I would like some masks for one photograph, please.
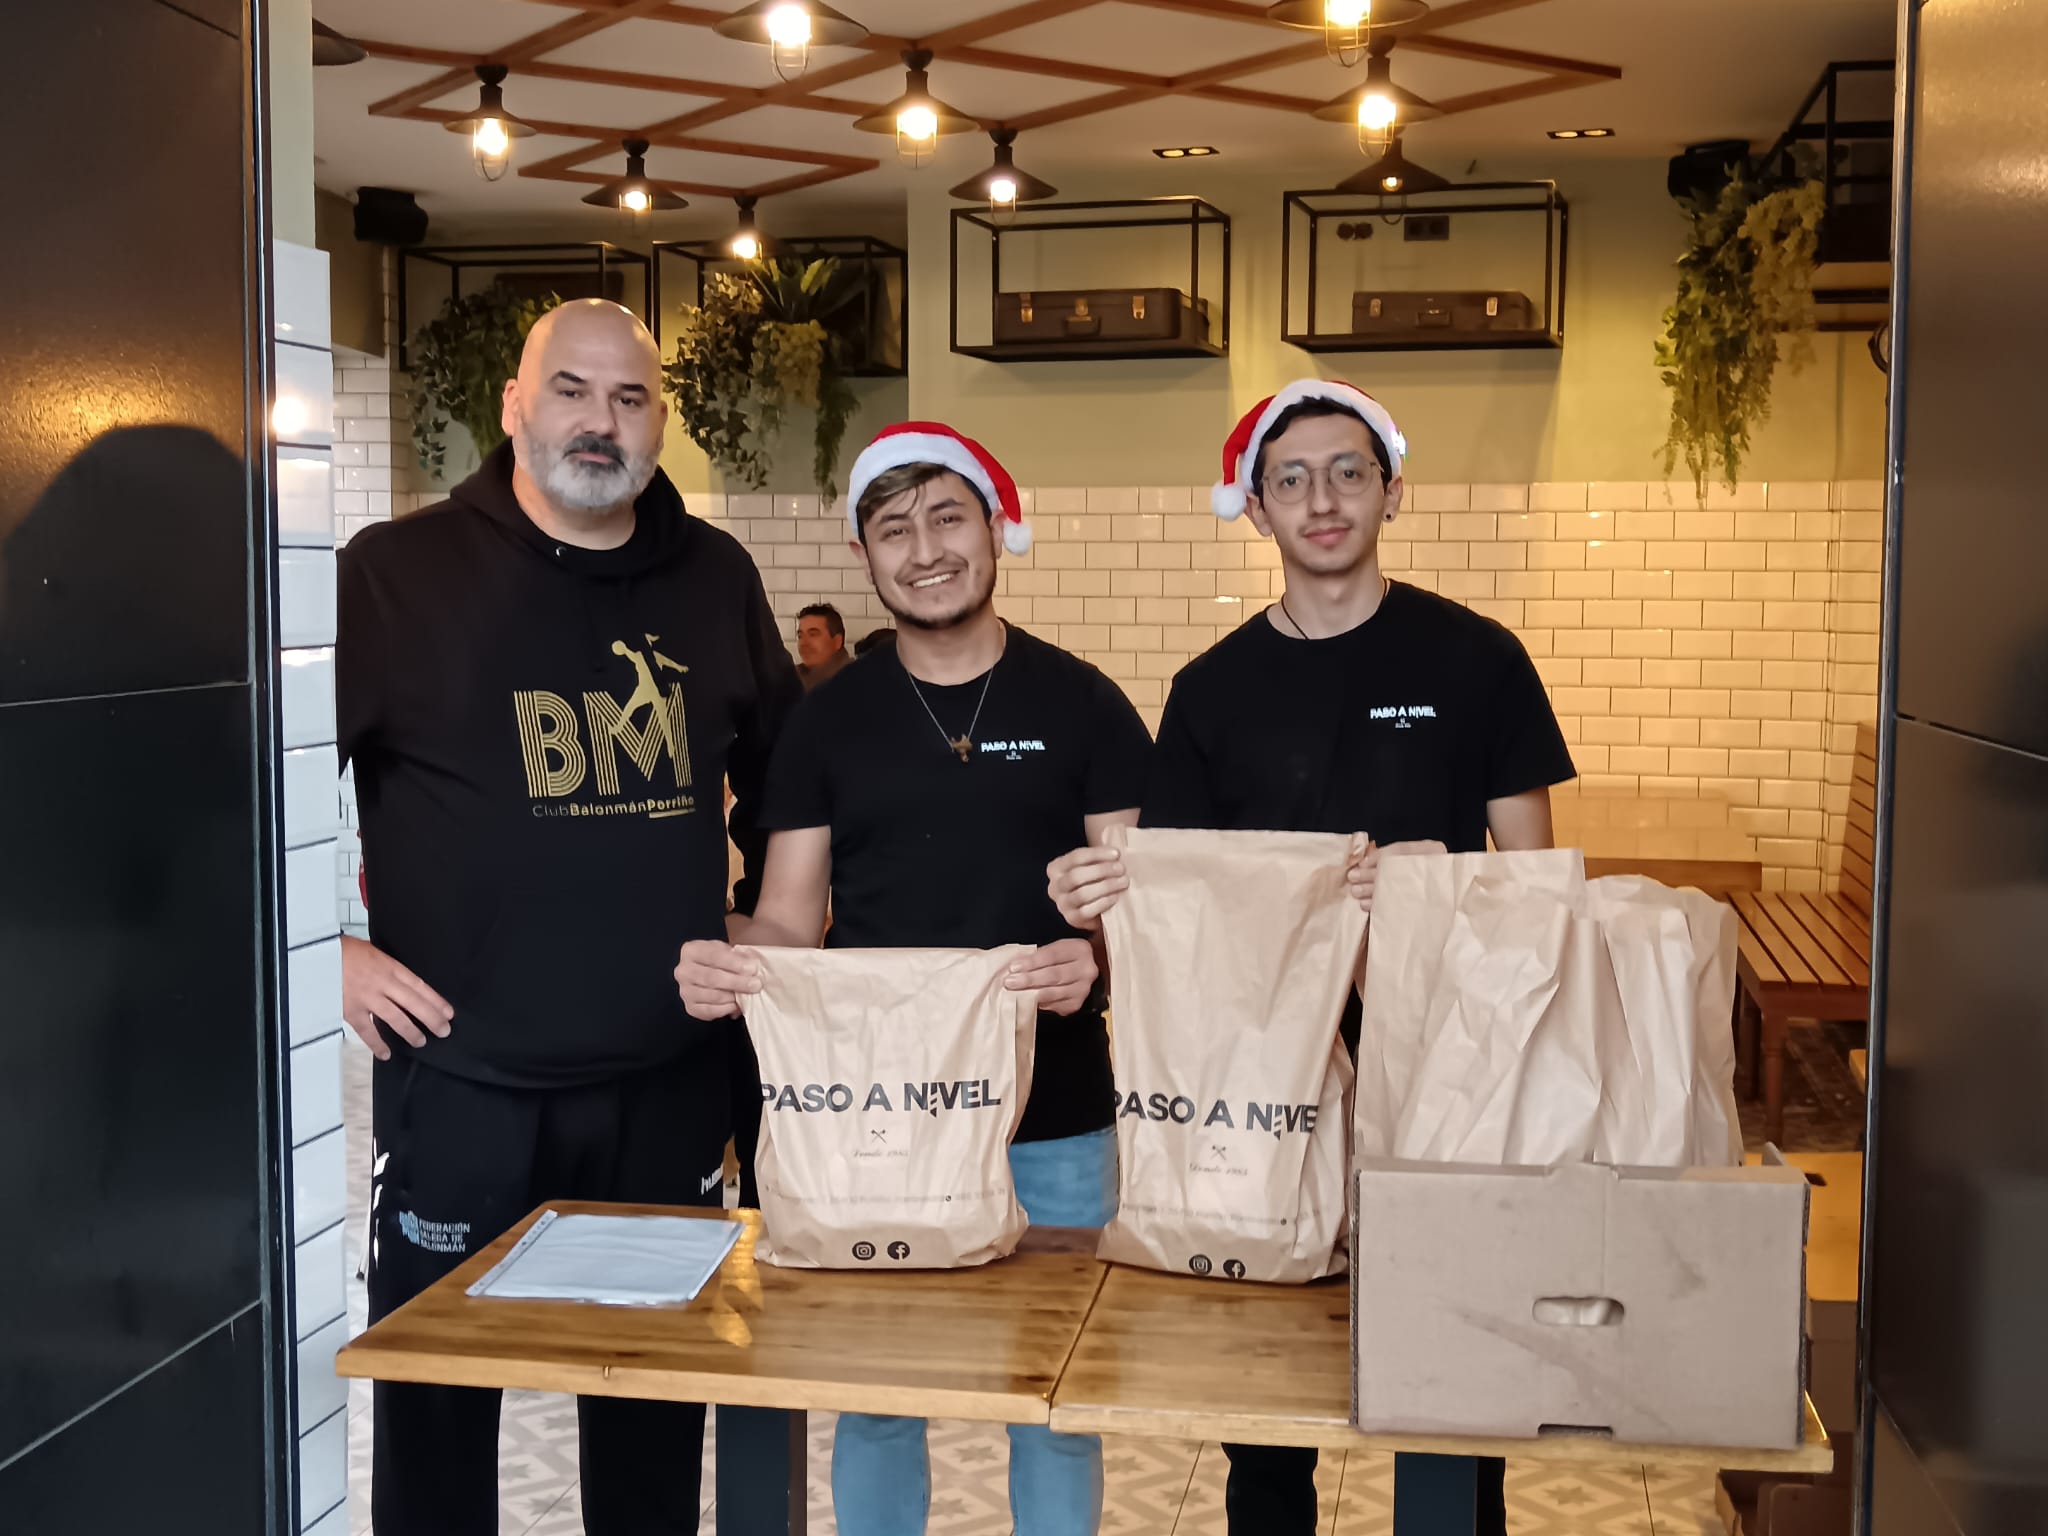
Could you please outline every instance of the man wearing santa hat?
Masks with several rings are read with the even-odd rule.
[[[1377,541],[1401,511],[1407,443],[1381,403],[1344,382],[1312,379],[1294,382],[1247,413],[1230,437],[1211,507],[1225,520],[1244,514],[1279,547],[1283,596],[1178,673],[1165,706],[1141,821],[1152,826],[1340,832],[1358,835],[1350,889],[1369,910],[1381,849],[1409,843],[1458,852],[1551,846],[1550,788],[1575,772],[1540,679],[1519,641],[1501,625],[1380,571]],[[1234,1536],[1290,1536],[1316,1530],[1315,1449],[1228,1446],[1227,1516]],[[1504,1531],[1502,1464],[1464,1459],[1398,1456],[1396,1510],[1411,1501],[1474,1510],[1479,1536]],[[1127,885],[1119,854],[1088,846],[1055,861],[1049,893],[1074,927],[1093,931]],[[1341,1025],[1348,1045],[1357,1049],[1357,999]]]
[[[1040,946],[1013,969],[1008,985],[1037,991],[1040,1011],[1032,1089],[1010,1158],[1019,1200],[1034,1223],[1099,1228],[1113,1212],[1116,1194],[1113,1091],[1094,943],[1063,920],[1044,887],[1048,862],[1114,824],[1135,824],[1151,742],[1123,692],[1092,666],[1001,621],[993,603],[998,558],[1030,547],[1014,482],[983,447],[940,423],[908,423],[884,431],[858,457],[848,486],[852,547],[897,626],[897,639],[808,696],[790,720],[770,767],[761,823],[771,834],[762,890],[752,919],[733,925],[743,946],[817,946],[831,910],[831,948]],[[924,1531],[931,1489],[923,1420],[844,1413],[837,1422],[832,1481],[838,1528],[846,1536],[915,1536]],[[1093,1536],[1102,1511],[1101,1441],[1021,1425],[1011,1429],[1011,1499],[1019,1536]],[[700,1019],[735,1017],[761,982],[748,948],[700,941],[684,945],[675,977],[688,1012]]]

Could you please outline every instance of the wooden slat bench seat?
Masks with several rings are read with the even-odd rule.
[[[1783,1057],[1791,1020],[1798,1018],[1833,1021],[1867,1020],[1869,1003],[1870,920],[1875,813],[1875,733],[1871,727],[1859,727],[1846,831],[1841,887],[1838,894],[1733,892],[1730,897],[1740,919],[1738,939],[1738,1020],[1748,1060],[1760,1058],[1766,1137],[1775,1142],[1782,1134]]]

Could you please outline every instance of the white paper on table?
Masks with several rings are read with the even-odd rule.
[[[737,1222],[707,1217],[568,1215],[546,1211],[503,1259],[467,1290],[469,1296],[496,1299],[560,1300],[626,1306],[677,1304],[694,1300],[734,1246],[743,1227]]]

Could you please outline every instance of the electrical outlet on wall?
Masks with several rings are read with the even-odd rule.
[[[1447,241],[1450,236],[1450,216],[1446,214],[1409,214],[1404,221],[1404,239],[1410,242],[1427,241]]]

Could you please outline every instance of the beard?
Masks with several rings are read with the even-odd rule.
[[[890,594],[897,589],[891,582],[886,590],[882,583],[876,583],[877,595],[885,608],[901,626],[928,632],[938,632],[957,627],[975,617],[991,604],[996,583],[996,563],[991,559],[982,574],[978,592],[972,586],[957,608],[936,613],[919,613],[899,605]],[[966,582],[974,582],[975,571],[970,567],[960,578]]]
[[[560,509],[570,512],[604,513],[634,501],[650,484],[658,464],[658,448],[642,454],[630,454],[615,441],[592,434],[581,434],[557,445],[522,428],[515,442],[517,457]],[[573,456],[585,453],[602,454],[611,462],[605,464],[586,463]]]

